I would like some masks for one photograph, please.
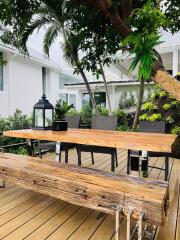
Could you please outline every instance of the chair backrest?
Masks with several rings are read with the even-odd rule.
[[[65,119],[68,123],[68,128],[79,128],[80,120],[80,116],[66,116]]]
[[[139,125],[139,128],[140,132],[159,133],[166,133],[166,126],[165,121],[154,122],[142,121],[141,121]]]
[[[91,123],[91,127],[92,129],[107,130],[113,130],[115,131],[117,127],[117,117],[115,116],[103,116],[99,117],[97,116],[93,116],[92,119]]]

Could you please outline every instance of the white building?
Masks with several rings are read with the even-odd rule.
[[[37,102],[42,95],[43,89],[44,89],[49,100],[54,104],[59,97],[59,77],[60,67],[51,61],[44,58],[42,55],[31,49],[29,49],[29,57],[26,57],[18,51],[13,48],[5,46],[0,43],[0,53],[3,57],[7,64],[0,66],[0,116],[5,117],[14,113],[16,109],[20,109],[23,113],[27,114],[31,114],[33,105]]]

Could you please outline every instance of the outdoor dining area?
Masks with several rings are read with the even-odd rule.
[[[68,117],[63,121],[57,121],[53,123],[53,108],[45,97],[34,108],[34,124],[32,129],[12,130],[2,133],[7,137],[25,139],[32,149],[34,140],[36,140],[38,155],[32,150],[32,156],[25,156],[8,153],[0,153],[0,177],[1,181],[0,202],[0,239],[7,239],[81,239],[128,239],[174,239],[178,240],[179,228],[178,224],[179,192],[178,175],[179,161],[170,157],[177,140],[177,135],[165,134],[163,122],[152,123],[140,122],[140,132],[130,132],[116,131],[117,118],[113,116],[93,116],[91,123],[91,129],[79,129],[79,117]]]

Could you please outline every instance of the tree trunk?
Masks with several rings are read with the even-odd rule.
[[[104,83],[107,97],[109,110],[109,115],[112,116],[112,110],[110,98],[109,91],[106,79],[103,67],[101,62],[99,62],[100,67],[102,71],[102,76]]]
[[[141,79],[140,84],[139,93],[137,107],[134,121],[133,126],[133,130],[136,130],[137,127],[139,122],[139,117],[141,110],[143,102],[144,90],[144,79]]]
[[[154,77],[154,81],[158,84],[166,91],[172,95],[176,100],[180,101],[180,81],[179,81],[175,79],[165,71],[161,70],[158,70],[155,75]]]
[[[99,111],[98,111],[94,97],[90,87],[89,83],[83,70],[79,65],[78,62],[78,56],[75,56],[74,51],[73,53],[72,47],[69,42],[66,35],[67,33],[65,31],[63,24],[61,25],[63,26],[61,26],[64,39],[66,45],[67,45],[70,52],[71,58],[72,58],[72,62],[74,62],[76,66],[77,66],[82,77],[86,86],[88,93],[90,97],[91,102],[96,115],[99,116],[100,116]]]
[[[83,70],[80,68],[79,69],[80,73],[83,79],[87,89],[88,93],[90,97],[90,98],[93,108],[94,109],[97,116],[100,116],[99,111],[98,111],[96,103],[92,92],[88,81],[85,75]]]

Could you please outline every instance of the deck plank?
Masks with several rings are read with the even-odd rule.
[[[24,239],[29,240],[89,240],[114,240],[114,217],[106,214],[102,214],[93,210],[66,203],[46,196],[22,189],[7,181],[6,189],[0,188],[0,239],[7,240],[20,240]],[[170,206],[168,216],[164,226],[159,228],[157,240],[180,240],[180,213],[177,211],[179,206],[178,204],[180,196],[178,180],[179,182],[180,163],[178,160],[170,159],[170,170],[171,174],[170,179]],[[92,165],[90,153],[83,153],[82,167],[89,167],[106,171],[111,171],[111,161],[109,155],[99,154],[95,154],[95,164]],[[118,162],[119,164],[115,171],[117,173],[126,174],[127,158],[127,152],[124,150],[118,150]],[[162,180],[164,179],[164,171],[149,168],[149,177]],[[121,231],[120,240],[126,240],[126,219],[122,219],[120,227]],[[164,159],[150,158],[150,165],[161,167],[164,165]],[[69,163],[77,165],[77,155],[76,150],[72,149],[70,153],[70,159]],[[44,161],[54,161],[55,157],[52,153],[48,154],[44,156]],[[62,155],[62,162],[64,162],[64,152]],[[132,224],[132,227],[135,223],[135,220]]]

